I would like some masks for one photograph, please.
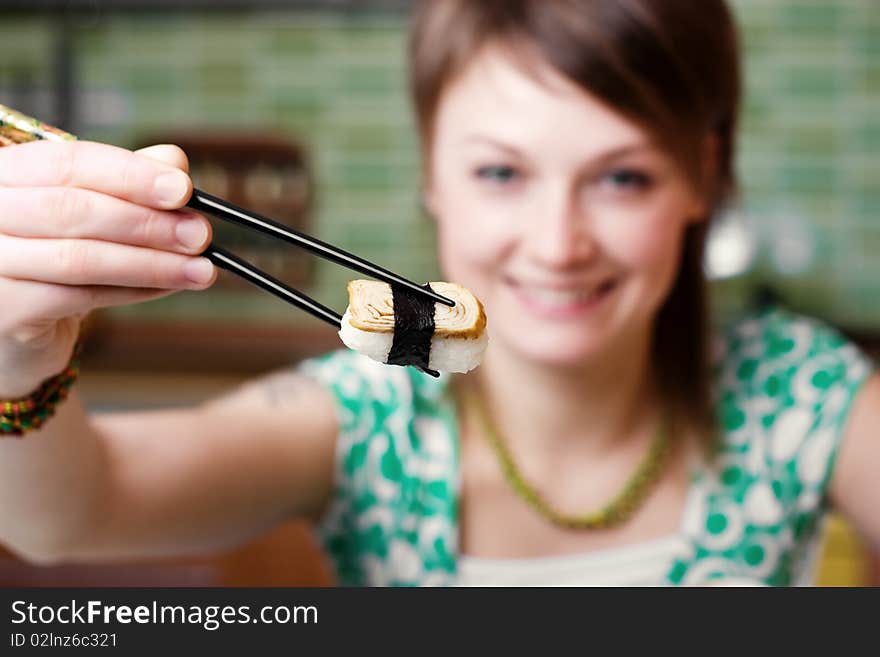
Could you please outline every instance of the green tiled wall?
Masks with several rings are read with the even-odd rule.
[[[873,0],[734,0],[733,6],[741,25],[745,52],[746,98],[739,163],[746,212],[763,242],[757,269],[746,279],[770,281],[793,306],[851,327],[880,327],[880,4]],[[786,275],[772,266],[773,233],[793,224],[800,225],[802,233],[814,241],[813,265],[796,275]]]
[[[214,11],[200,14],[112,15],[76,25],[77,77],[86,104],[101,102],[102,112],[85,114],[77,128],[81,135],[125,146],[160,128],[259,127],[281,130],[307,143],[318,180],[318,202],[313,225],[316,235],[418,280],[437,276],[431,227],[418,211],[418,152],[405,92],[404,17],[393,13],[281,12],[229,13]],[[758,282],[769,282],[796,307],[851,327],[880,326],[880,4],[876,0],[733,0],[732,5],[744,31],[747,93],[739,160],[745,212],[761,242],[755,269],[739,279],[715,283],[719,314],[738,308]],[[18,79],[31,79],[48,89],[51,27],[41,19],[16,16],[0,19],[0,103]],[[284,321],[311,321],[266,295],[229,305],[220,297],[188,293],[119,312],[157,318],[180,312],[212,317],[241,313]],[[792,223],[814,242],[812,264],[794,276],[773,269],[774,235]],[[312,294],[340,309],[345,305],[346,270],[320,263]]]

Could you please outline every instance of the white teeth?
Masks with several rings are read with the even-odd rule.
[[[542,288],[528,288],[523,290],[527,296],[544,305],[551,306],[567,306],[588,301],[598,296],[598,292],[594,291],[590,292],[580,291],[565,291]]]

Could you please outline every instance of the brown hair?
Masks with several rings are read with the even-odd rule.
[[[724,0],[419,0],[416,4],[410,35],[410,85],[424,154],[430,152],[436,113],[444,90],[478,52],[490,44],[503,47],[528,69],[536,54],[567,78],[643,127],[672,155],[698,188],[706,190],[712,216],[734,189],[733,153],[740,92],[739,51],[735,24]],[[681,264],[675,283],[657,318],[653,347],[655,372],[678,417],[694,421],[701,430],[711,424],[707,338],[707,304],[702,261],[708,218],[687,230]],[[717,137],[717,168],[708,180],[702,165],[706,136]]]

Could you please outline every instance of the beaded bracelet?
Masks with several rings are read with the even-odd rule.
[[[26,433],[39,429],[55,412],[57,406],[67,398],[69,390],[79,375],[80,363],[79,359],[82,348],[82,342],[78,341],[68,364],[62,372],[44,381],[36,391],[26,397],[15,400],[0,400],[0,437],[23,437]]]

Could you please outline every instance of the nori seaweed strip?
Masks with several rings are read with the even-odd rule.
[[[439,372],[429,368],[431,340],[435,329],[434,318],[435,302],[428,298],[410,293],[406,288],[393,284],[391,285],[395,324],[392,344],[386,363],[394,365],[413,366],[435,377],[439,377]],[[428,283],[423,288],[433,291]]]

